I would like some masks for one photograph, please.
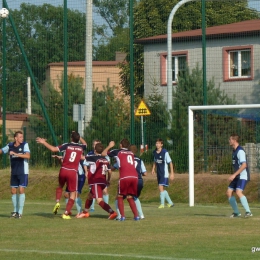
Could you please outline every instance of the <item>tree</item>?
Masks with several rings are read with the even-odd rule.
[[[22,3],[19,10],[10,10],[19,35],[33,73],[39,87],[41,87],[45,79],[47,65],[52,62],[60,62],[64,61],[63,41],[63,7],[56,7],[49,4],[44,4],[41,6]],[[26,103],[26,82],[29,75],[12,28],[7,19],[7,49],[7,111],[25,111]],[[85,25],[85,14],[75,10],[68,10],[68,61],[85,60]],[[0,33],[1,38],[3,33]],[[35,96],[34,90],[32,93]]]
[[[93,115],[91,121],[89,125],[85,131],[85,139],[88,143],[92,143],[92,140],[98,138],[103,142],[101,143],[107,144],[113,139],[114,141],[119,143],[122,138],[127,138],[129,135],[129,119],[130,117],[129,106],[126,101],[125,97],[116,97],[114,93],[115,86],[104,86],[102,91],[98,91],[96,88],[93,92]]]

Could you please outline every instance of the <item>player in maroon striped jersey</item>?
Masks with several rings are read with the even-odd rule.
[[[100,155],[104,149],[102,143],[96,143],[94,150],[94,154],[86,156],[86,163],[89,167],[87,178],[88,176],[88,183],[91,189],[89,193],[86,202],[84,211],[76,218],[85,218],[89,217],[89,212],[88,214],[89,209],[92,204],[94,198],[101,207],[110,214],[108,219],[114,219],[117,217],[117,213],[113,211],[107,203],[103,201],[103,191],[109,183],[111,175],[110,165],[108,160],[103,156]],[[105,179],[108,171],[108,180]]]
[[[109,151],[113,147],[114,147],[116,143],[112,140],[102,153],[103,156],[107,155],[116,159],[119,169],[118,197],[118,207],[121,214],[120,222],[125,220],[124,207],[123,197],[126,197],[132,211],[134,215],[134,220],[140,220],[137,210],[136,205],[134,201],[133,196],[137,196],[137,192],[138,176],[135,167],[134,155],[128,148],[130,144],[127,139],[122,139],[120,143],[120,149],[116,149]]]
[[[67,184],[68,191],[70,192],[70,198],[66,206],[66,210],[62,216],[63,219],[69,219],[71,218],[68,214],[73,206],[75,200],[77,188],[77,173],[80,160],[84,150],[86,150],[86,143],[83,138],[80,137],[79,133],[73,131],[71,135],[71,143],[65,143],[56,147],[51,145],[47,143],[46,139],[38,137],[36,138],[36,142],[42,144],[52,152],[64,152],[63,160],[62,163],[59,174],[59,186],[56,190],[56,204],[53,210],[53,213],[56,214],[60,206],[59,202],[62,195],[62,191],[65,184]],[[80,140],[81,144],[78,144]]]

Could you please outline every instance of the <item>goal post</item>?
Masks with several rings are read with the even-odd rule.
[[[260,109],[260,104],[245,104],[243,105],[215,105],[195,106],[189,106],[188,109],[188,136],[189,156],[189,206],[192,207],[194,206],[194,115],[194,111],[199,110],[206,110],[235,109],[250,109],[255,108]]]

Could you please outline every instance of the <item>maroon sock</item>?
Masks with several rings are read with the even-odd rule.
[[[91,199],[87,199],[85,203],[85,208],[88,209],[91,207],[93,200],[94,199],[89,200]]]
[[[118,208],[121,215],[121,217],[125,217],[124,208],[124,206],[123,197],[119,197],[119,195],[117,199],[118,201]]]
[[[103,209],[109,213],[111,213],[109,214],[113,213],[113,211],[109,205],[103,201],[100,201],[99,206],[103,208],[101,209]]]
[[[62,188],[61,187],[57,187],[56,190],[56,201],[59,201],[61,199],[62,193]]]
[[[71,210],[74,204],[74,200],[73,199],[69,199],[67,204],[66,207],[66,211],[67,213],[71,212]]]
[[[133,198],[127,198],[129,205],[134,215],[134,217],[138,217],[138,212],[136,206],[136,205]]]

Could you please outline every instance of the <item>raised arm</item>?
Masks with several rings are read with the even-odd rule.
[[[115,142],[114,141],[110,141],[109,145],[104,149],[101,155],[104,156],[106,156],[108,151],[110,151],[108,150],[115,146]]]
[[[36,140],[36,142],[42,144],[48,149],[53,152],[59,152],[59,151],[58,147],[53,146],[48,143],[47,143],[46,139],[39,137],[37,137]]]

